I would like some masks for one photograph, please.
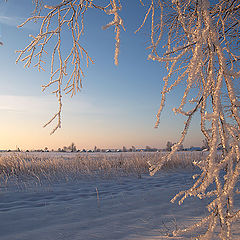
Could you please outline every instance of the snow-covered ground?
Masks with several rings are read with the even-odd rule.
[[[152,177],[144,173],[139,179],[137,176],[93,177],[80,178],[76,180],[72,179],[54,182],[49,182],[38,184],[34,181],[26,186],[26,188],[12,185],[2,187],[0,193],[0,226],[1,240],[100,240],[138,240],[173,239],[185,239],[187,236],[181,238],[166,236],[176,227],[181,228],[199,220],[200,217],[207,214],[206,206],[207,200],[191,199],[187,199],[184,204],[180,206],[176,203],[170,203],[171,198],[178,192],[191,186],[193,170],[179,170],[163,171]],[[240,239],[240,235],[236,235],[236,239]]]

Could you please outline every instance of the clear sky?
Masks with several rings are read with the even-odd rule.
[[[42,94],[41,85],[48,82],[50,75],[48,71],[39,73],[35,68],[24,69],[22,63],[14,64],[17,57],[15,50],[23,49],[30,41],[29,34],[37,35],[38,24],[30,24],[21,29],[16,28],[33,10],[31,0],[9,0],[8,2],[0,1],[0,39],[4,44],[0,49],[0,63],[1,69],[0,86],[0,149],[15,149],[17,145],[22,149],[37,149],[47,147],[51,149],[70,145],[71,141],[75,143],[79,149],[86,148],[93,148],[95,145],[100,148],[118,148],[135,146],[140,147],[150,146],[164,148],[167,141],[177,141],[183,128],[184,118],[179,115],[175,116],[170,109],[177,106],[182,93],[180,88],[168,95],[166,107],[162,114],[159,128],[154,130],[155,117],[161,100],[162,79],[165,73],[164,65],[147,60],[148,32],[146,28],[139,33],[133,34],[141,23],[146,9],[140,5],[139,1],[122,1],[123,7],[121,14],[127,32],[121,32],[121,40],[119,66],[115,66],[113,62],[114,48],[115,43],[113,29],[104,30],[100,28],[111,20],[113,16],[106,16],[102,13],[95,10],[90,11],[86,17],[85,24],[84,46],[96,63],[86,68],[82,91],[72,98],[65,95],[63,101],[62,128],[50,136],[50,132],[54,126],[42,127],[57,110],[57,99],[47,91]],[[195,117],[192,123],[191,132],[186,139],[184,146],[201,146],[202,136],[199,130],[199,119]]]

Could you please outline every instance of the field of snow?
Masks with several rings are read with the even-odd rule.
[[[162,156],[159,154],[140,154],[82,155],[53,156],[45,154],[36,156],[32,154],[22,155],[7,155],[1,156],[0,163],[1,172],[0,207],[0,226],[1,240],[72,240],[138,240],[173,239],[189,239],[190,235],[186,235],[182,237],[171,237],[171,232],[176,228],[182,228],[198,220],[207,213],[206,206],[207,200],[187,199],[184,204],[180,206],[176,203],[170,203],[171,198],[178,192],[191,186],[193,182],[192,175],[199,170],[194,169],[190,161],[201,159],[203,153],[186,153],[190,156],[181,154],[160,172],[151,178],[148,174],[146,160],[155,160]],[[235,239],[240,239],[238,227],[234,233]],[[186,159],[185,163],[180,161]]]

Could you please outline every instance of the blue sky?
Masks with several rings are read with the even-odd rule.
[[[32,149],[48,147],[56,149],[74,142],[79,149],[86,148],[92,148],[96,145],[101,148],[118,148],[135,146],[142,147],[149,145],[153,147],[165,147],[167,140],[175,142],[180,136],[183,126],[184,118],[173,114],[171,109],[177,105],[182,93],[180,88],[168,95],[166,107],[163,111],[159,128],[154,130],[155,117],[161,100],[162,79],[166,72],[163,65],[147,60],[148,32],[146,27],[138,34],[133,34],[141,23],[146,9],[140,5],[138,1],[123,1],[123,9],[121,13],[127,32],[121,32],[121,38],[119,66],[114,65],[113,60],[115,43],[113,29],[104,30],[100,28],[111,20],[112,16],[106,16],[100,12],[93,10],[86,16],[83,43],[89,54],[94,60],[95,64],[86,69],[82,91],[72,98],[65,96],[63,100],[62,127],[54,134],[50,136],[53,125],[46,128],[42,127],[57,110],[57,99],[47,91],[42,94],[41,85],[48,82],[49,72],[39,72],[35,68],[24,69],[22,63],[14,64],[17,57],[15,50],[23,49],[29,42],[28,34],[37,35],[37,24],[30,24],[21,29],[16,26],[32,13],[32,2],[28,0],[10,0],[6,3],[0,2],[0,39],[4,44],[0,49],[1,76],[0,81],[0,110],[1,118],[0,129],[1,133],[0,149],[14,149],[18,146],[23,149]],[[193,121],[190,133],[185,142],[185,146],[197,146],[201,145],[202,136],[199,130],[199,121],[197,117]],[[66,46],[70,45],[70,41],[66,40]]]

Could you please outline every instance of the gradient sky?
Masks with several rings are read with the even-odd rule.
[[[24,69],[22,63],[14,64],[17,57],[15,50],[23,49],[29,42],[29,34],[37,35],[38,24],[30,24],[21,29],[16,28],[33,10],[30,0],[10,0],[8,2],[0,1],[0,39],[4,44],[0,49],[0,62],[1,68],[0,87],[0,149],[16,149],[16,145],[22,149],[37,149],[47,147],[51,149],[70,145],[71,141],[75,143],[79,149],[86,148],[92,148],[96,145],[100,148],[118,148],[135,146],[140,147],[148,146],[163,148],[167,141],[177,141],[183,128],[184,118],[179,115],[175,116],[170,110],[177,105],[182,94],[181,88],[168,95],[166,107],[162,113],[160,127],[154,130],[155,117],[161,100],[162,79],[166,72],[163,65],[147,60],[148,32],[146,28],[137,34],[133,34],[141,23],[146,9],[140,5],[138,1],[123,1],[123,8],[121,15],[125,21],[126,32],[121,32],[121,40],[119,66],[115,66],[113,62],[114,48],[114,37],[113,28],[104,31],[100,28],[113,18],[95,10],[90,11],[85,22],[85,32],[83,43],[89,54],[96,63],[86,68],[82,91],[72,98],[67,96],[63,98],[62,128],[50,136],[53,125],[46,128],[42,127],[51,117],[57,109],[57,99],[47,91],[42,94],[41,85],[48,82],[49,72],[38,72],[35,68]],[[184,146],[201,146],[202,136],[199,130],[199,120],[197,116],[193,120],[189,135],[186,139]]]

